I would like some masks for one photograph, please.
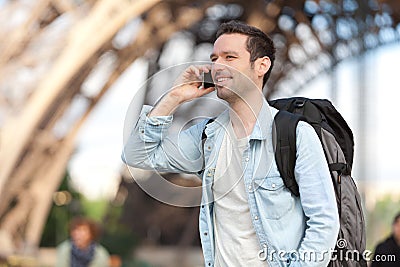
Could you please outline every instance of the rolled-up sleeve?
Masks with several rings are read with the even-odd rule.
[[[144,106],[141,112],[138,120],[124,147],[122,155],[122,160],[130,166],[143,169],[152,170],[174,172],[180,172],[195,173],[202,169],[203,161],[201,150],[201,133],[204,123],[190,127],[190,128],[175,134],[169,134],[168,130],[172,124],[173,116],[157,116],[147,117],[152,108],[151,106]]]

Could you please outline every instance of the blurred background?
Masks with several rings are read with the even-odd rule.
[[[330,99],[349,124],[355,134],[355,157],[353,175],[362,195],[367,228],[367,248],[371,250],[390,233],[392,219],[400,209],[400,189],[398,159],[400,148],[398,117],[400,44],[400,2],[396,0],[275,0],[233,1],[142,0],[0,0],[0,266],[54,266],[55,247],[68,237],[68,223],[74,216],[86,216],[95,219],[102,227],[101,244],[121,261],[122,266],[203,266],[198,233],[198,208],[174,207],[160,202],[147,195],[134,180],[151,181],[153,173],[134,170],[135,180],[120,159],[123,143],[123,130],[128,107],[136,112],[143,103],[153,104],[171,83],[170,75],[160,75],[150,83],[144,82],[162,69],[186,62],[209,59],[216,30],[221,22],[237,19],[261,28],[273,38],[278,51],[274,69],[264,92],[268,99],[295,96]],[[194,178],[165,173],[162,177],[178,185],[199,186]],[[204,109],[201,103],[192,103],[176,114],[177,120],[189,121],[195,109]],[[210,116],[218,113],[218,106],[206,106]]]

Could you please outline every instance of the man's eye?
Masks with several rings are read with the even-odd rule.
[[[211,61],[214,62],[218,59],[215,58],[211,58]]]
[[[231,55],[227,55],[226,58],[229,59],[234,59],[235,57]]]

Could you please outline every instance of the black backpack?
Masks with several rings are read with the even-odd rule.
[[[294,172],[296,157],[296,126],[300,120],[308,122],[315,130],[321,142],[329,168],[336,196],[340,220],[340,228],[338,239],[332,259],[328,265],[332,267],[341,266],[367,266],[366,261],[363,257],[366,245],[365,223],[361,203],[361,199],[351,174],[354,150],[354,143],[352,131],[339,113],[329,100],[294,97],[269,101],[269,104],[279,110],[274,119],[275,129],[276,131],[273,136],[276,145],[275,156],[277,166],[285,185],[295,196],[299,196],[299,189],[294,176]]]

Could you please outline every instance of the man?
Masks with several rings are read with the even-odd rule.
[[[400,266],[400,213],[395,216],[392,225],[392,235],[383,242],[377,245],[371,267],[396,267]]]
[[[202,170],[202,202],[200,212],[200,232],[204,257],[206,266],[326,266],[330,258],[330,250],[334,247],[339,228],[339,221],[334,191],[322,148],[317,136],[310,125],[300,122],[297,128],[297,158],[295,172],[300,191],[300,198],[293,196],[284,185],[275,163],[272,139],[273,117],[278,111],[268,106],[261,92],[271,72],[275,56],[275,50],[272,40],[257,28],[235,21],[231,21],[220,26],[211,56],[212,66],[191,66],[184,71],[174,86],[159,102],[154,108],[145,106],[124,150],[123,160],[129,165],[140,168],[179,172],[196,173]],[[211,123],[204,121],[180,133],[179,138],[167,135],[167,130],[173,119],[172,114],[180,104],[203,96],[213,91],[217,91],[217,96],[228,103],[229,109],[221,114]],[[199,81],[201,74],[210,70],[216,87],[204,89]],[[204,146],[201,141],[203,130],[207,136]]]

